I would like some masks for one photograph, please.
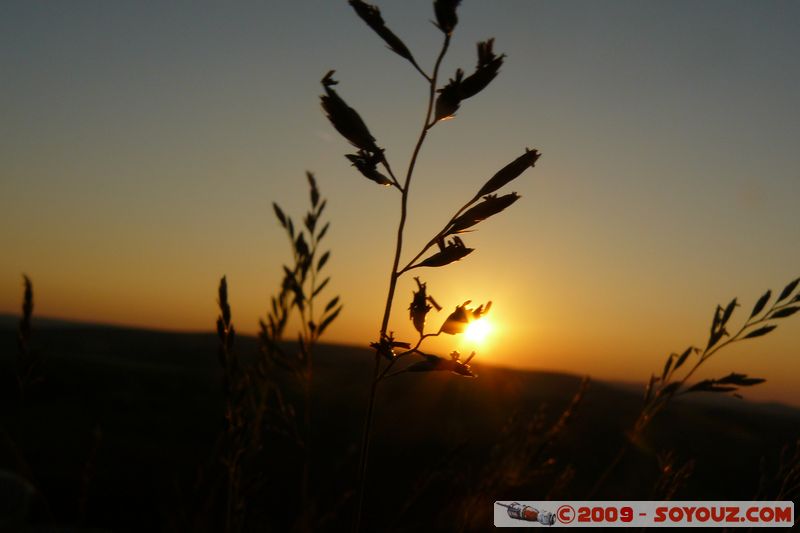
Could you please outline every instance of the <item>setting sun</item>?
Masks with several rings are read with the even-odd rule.
[[[492,328],[487,319],[483,318],[471,322],[467,327],[464,333],[466,339],[475,343],[483,343],[491,332]]]

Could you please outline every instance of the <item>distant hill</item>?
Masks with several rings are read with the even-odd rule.
[[[68,524],[75,517],[80,479],[95,448],[86,524],[106,527],[124,525],[123,530],[161,530],[165,523],[178,523],[212,503],[202,503],[204,482],[197,481],[219,467],[215,455],[224,421],[224,400],[215,334],[161,332],[37,319],[33,347],[44,356],[44,381],[19,416],[12,412],[13,400],[0,403],[4,424],[14,433],[49,497],[52,510]],[[562,413],[579,387],[580,376],[519,370],[476,364],[477,380],[442,373],[403,375],[388,380],[379,393],[371,464],[369,520],[376,525],[390,516],[396,530],[446,529],[447,520],[458,516],[464,529],[482,530],[495,499],[583,498],[597,477],[619,448],[641,405],[641,391],[603,382],[591,383],[573,418],[535,468],[523,460]],[[692,477],[677,495],[678,499],[751,499],[759,485],[761,458],[774,469],[780,447],[800,437],[800,410],[784,406],[729,400],[679,401],[652,425],[644,447],[626,461],[602,498],[649,499],[658,473],[658,458],[671,451],[678,462],[697,461]],[[323,345],[315,353],[312,414],[313,438],[312,480],[322,529],[336,529],[336,517],[347,510],[374,354],[365,348]],[[290,468],[298,452],[283,437],[273,436],[264,455],[277,473],[268,481],[270,524],[280,531],[291,527],[288,510],[297,509],[297,473]],[[12,394],[16,317],[0,316],[0,389]],[[244,359],[257,357],[256,339],[242,336],[235,347]],[[274,376],[292,403],[296,397],[284,374]],[[483,501],[468,518],[462,517],[464,502]],[[0,447],[0,468],[12,468],[8,453]],[[509,478],[507,458],[521,470]],[[502,484],[486,485],[500,473]]]
[[[210,337],[212,343],[216,343],[216,336],[210,331],[206,333],[189,333],[147,329],[121,325],[86,322],[74,320],[34,316],[32,325],[35,330],[48,330],[79,329],[91,334],[100,330],[115,330],[121,337],[140,334],[146,336],[154,336],[160,339],[170,339],[171,344],[182,339],[189,339],[201,337]],[[696,396],[687,400],[689,402],[744,410],[755,413],[764,412],[784,412],[789,415],[800,413],[800,409],[778,402],[757,402],[747,399],[742,400],[726,395],[705,394]],[[629,381],[597,380],[596,382],[608,386],[618,388],[622,391],[637,395],[643,392],[644,383]],[[320,349],[326,352],[357,353],[353,357],[372,360],[363,347],[353,346],[345,350],[343,345],[322,345]],[[0,331],[4,329],[16,329],[20,316],[0,313]],[[542,371],[529,371],[481,363],[475,363],[482,368],[491,368],[497,371],[507,371],[512,373],[529,372],[541,374]],[[579,379],[578,375],[565,372],[545,372],[545,373],[575,379]],[[241,341],[251,346],[256,341],[252,336],[240,335]],[[139,357],[142,352],[137,350],[133,356]]]
[[[114,328],[119,329],[137,329],[132,327],[104,324],[95,322],[72,320],[74,319],[66,319],[43,317],[34,314],[32,318],[32,324],[34,328],[55,329],[74,328],[79,327],[84,328],[88,327],[96,329]],[[0,313],[0,329],[12,328],[16,328],[20,320],[20,316],[6,313]]]

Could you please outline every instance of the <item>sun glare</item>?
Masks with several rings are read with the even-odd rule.
[[[491,331],[491,324],[484,318],[482,318],[477,320],[470,322],[464,333],[467,340],[479,344],[484,342]]]

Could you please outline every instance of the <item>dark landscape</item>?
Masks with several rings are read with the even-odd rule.
[[[12,471],[28,470],[45,498],[33,498],[28,524],[51,524],[117,531],[209,531],[221,529],[219,447],[224,425],[224,398],[216,335],[161,332],[33,319],[33,345],[42,357],[42,379],[18,410],[13,365],[17,347],[14,316],[0,319],[0,370],[4,395],[1,422],[10,438],[2,442],[1,468]],[[391,378],[377,398],[380,411],[374,430],[375,447],[367,485],[370,498],[363,527],[398,531],[437,530],[484,530],[490,523],[494,500],[562,498],[586,499],[598,477],[619,449],[642,404],[642,391],[610,383],[590,382],[581,401],[561,417],[582,385],[580,376],[473,365],[479,379],[458,379],[441,372]],[[643,439],[592,499],[661,499],[663,474],[694,460],[693,472],[676,484],[672,499],[746,500],[768,495],[782,448],[800,437],[800,410],[780,405],[698,396],[690,401],[679,401],[648,428]],[[321,345],[316,350],[313,387],[310,498],[303,508],[299,493],[302,462],[296,446],[280,432],[266,435],[260,501],[250,501],[260,514],[248,518],[249,530],[298,528],[297,516],[305,516],[315,530],[336,530],[352,515],[354,470],[373,353],[367,348]],[[243,359],[258,357],[255,338],[238,338],[238,351]],[[298,396],[276,375],[276,387],[283,387],[289,403]]]

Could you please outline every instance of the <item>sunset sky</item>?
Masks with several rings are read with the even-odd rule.
[[[496,37],[495,50],[508,56],[498,78],[481,94],[464,102],[455,119],[435,126],[424,146],[412,190],[405,260],[409,259],[494,172],[530,147],[543,152],[537,166],[507,188],[524,198],[463,240],[477,251],[448,268],[417,270],[445,311],[430,318],[434,327],[463,300],[492,301],[493,332],[475,360],[509,366],[587,373],[599,378],[643,383],[671,351],[705,343],[714,308],[738,295],[743,306],[732,320],[738,326],[766,288],[778,290],[800,274],[800,60],[800,3],[787,1],[465,1],[443,73],[447,79],[457,68],[474,69],[476,41]],[[339,94],[360,113],[398,171],[405,168],[424,116],[427,84],[405,61],[390,52],[343,0],[294,2],[2,2],[0,15],[0,313],[19,313],[23,271],[35,281],[37,315],[176,330],[210,330],[216,318],[215,291],[220,275],[228,275],[235,325],[253,334],[290,254],[270,206],[274,200],[299,219],[308,202],[304,170],[313,170],[328,204],[331,294],[340,293],[346,307],[326,339],[364,346],[378,335],[399,212],[399,193],[363,179],[342,155],[353,150],[328,123],[319,107],[320,77],[335,68]],[[745,396],[800,405],[800,318],[791,317],[767,337],[736,346],[712,358],[701,377],[716,377],[735,371],[769,379]],[[424,69],[430,70],[441,40],[429,1],[379,2],[387,24],[406,42]],[[413,337],[406,311],[414,284],[410,276],[400,281],[391,327],[402,338]],[[437,349],[471,349],[451,337]]]

